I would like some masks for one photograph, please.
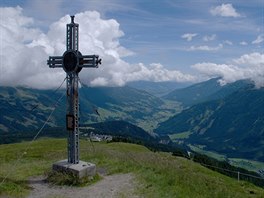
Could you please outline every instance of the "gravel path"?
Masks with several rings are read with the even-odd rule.
[[[44,178],[34,178],[29,181],[30,185],[33,189],[28,198],[73,198],[71,197],[78,198],[131,198],[136,198],[139,196],[134,195],[135,187],[135,177],[131,174],[115,174],[117,175],[104,176],[104,178],[98,182],[90,186],[84,187],[79,187],[59,186],[51,185],[44,182]]]

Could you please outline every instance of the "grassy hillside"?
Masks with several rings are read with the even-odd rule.
[[[81,136],[87,136],[92,132],[98,134],[103,134],[121,137],[125,138],[129,138],[135,140],[149,141],[153,141],[156,139],[153,137],[147,132],[141,128],[137,126],[127,122],[123,121],[107,121],[109,122],[105,122],[90,124],[86,126],[88,128],[82,128],[81,132]]]
[[[0,90],[0,133],[5,132],[33,131],[38,129],[45,121],[52,110],[55,103],[62,95],[63,91],[59,91],[55,94],[53,90],[43,90],[31,89],[19,87],[2,87],[1,85]],[[64,102],[58,103],[58,107],[51,118],[52,122],[49,122],[47,125],[52,127],[62,125],[65,119],[60,118],[60,115],[64,115],[65,111],[64,98],[60,100]]]
[[[263,131],[264,119],[263,109],[264,107],[264,88],[259,89],[250,88],[246,89],[242,89],[221,100],[211,101],[192,106],[192,107],[183,111],[179,114],[160,124],[156,131],[157,133],[170,134],[175,134],[170,136],[175,141],[180,141],[194,145],[204,145],[205,150],[215,151],[219,153],[225,154],[229,157],[234,158],[244,158],[252,160],[263,161],[264,159],[263,146],[264,129]]]
[[[132,144],[118,143],[97,143],[92,145],[86,141],[81,141],[81,159],[95,163],[100,167],[106,168],[109,174],[131,172],[135,174],[139,184],[137,191],[138,195],[145,197],[226,197],[262,197],[264,194],[264,190],[246,182],[240,181],[240,182],[210,170],[198,164],[183,158],[175,157],[168,153],[152,152],[142,146]],[[31,176],[42,175],[44,172],[49,171],[53,162],[66,158],[66,139],[42,139],[33,143],[25,154],[25,149],[29,147],[29,142],[5,145],[0,145],[0,179],[2,180],[10,170],[11,172],[4,183],[0,185],[0,196],[8,196],[25,197],[30,190],[27,186],[27,179]],[[17,164],[17,159],[23,154],[23,158]]]

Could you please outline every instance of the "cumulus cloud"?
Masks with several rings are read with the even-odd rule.
[[[231,17],[239,17],[241,16],[232,5],[233,4],[223,4],[219,6],[217,6],[215,7],[210,9],[210,13],[214,16]]]
[[[188,41],[192,41],[192,39],[196,36],[198,35],[195,33],[188,33],[184,34],[180,37],[187,40]]]
[[[203,37],[203,40],[207,42],[210,41],[212,41],[216,39],[216,34],[212,34],[214,35],[207,35]]]
[[[197,80],[192,75],[184,74],[179,71],[173,70],[168,70],[164,68],[164,66],[158,63],[153,63],[148,66],[148,67],[142,63],[138,63],[140,64],[132,65],[123,65],[126,67],[124,71],[111,71],[112,75],[111,74],[111,78],[107,78],[107,73],[105,73],[101,76],[95,78],[91,83],[91,85],[102,85],[100,86],[109,85],[111,81],[112,82],[116,85],[122,86],[123,85],[127,82],[142,80],[158,82],[167,81],[175,81],[180,82],[193,81]]]
[[[264,65],[264,54],[258,53],[254,52],[256,53],[247,54],[243,55],[239,58],[238,59],[234,59],[233,62],[239,65],[244,66],[251,66],[253,68],[263,67]]]
[[[264,40],[264,34],[260,34],[262,35],[258,35],[256,39],[253,41],[252,40],[252,44],[258,44],[263,42]]]
[[[258,53],[253,53],[249,54],[246,54],[237,59],[232,60],[233,64],[218,64],[207,62],[202,63],[198,63],[194,65],[191,67],[197,70],[202,74],[209,77],[220,77],[222,78],[221,82],[222,84],[234,82],[238,80],[245,79],[250,79],[255,82],[256,86],[259,87],[263,87],[264,85],[264,54]]]
[[[240,70],[237,66],[224,64],[218,64],[207,62],[203,62],[205,63],[198,63],[194,65],[191,67],[197,70],[203,74],[209,77],[221,77],[222,79],[223,80],[228,83],[229,82],[233,82],[240,79],[244,79],[244,73],[240,71]]]
[[[43,88],[45,87],[45,82],[52,84],[56,84],[58,78],[62,79],[66,76],[60,72],[56,71],[50,72],[47,67],[45,58],[47,57],[47,53],[45,52],[45,48],[39,45],[34,47],[29,47],[28,44],[42,35],[41,31],[36,28],[32,28],[34,21],[34,19],[23,16],[22,12],[22,8],[18,7],[14,8],[0,8],[0,11],[5,18],[1,21],[0,30],[1,34],[0,59],[0,81],[1,85],[27,85],[32,84],[37,87],[39,86]]]
[[[0,8],[0,11],[5,18],[1,21],[0,30],[2,36],[0,49],[0,84],[8,86],[16,86],[18,85],[44,89],[49,88],[56,87],[62,82],[65,77],[65,72],[61,68],[50,69],[46,63],[48,56],[61,55],[65,52],[65,40],[66,24],[70,22],[70,16],[64,16],[57,21],[50,25],[48,32],[46,33],[34,27],[34,19],[27,17],[23,15],[23,9],[19,7],[10,7],[8,8]],[[113,19],[106,20],[101,18],[100,14],[95,11],[86,11],[75,15],[75,22],[80,24],[79,31],[79,49],[84,55],[89,54],[98,54],[102,59],[102,65],[97,69],[89,68],[83,69],[80,75],[82,82],[95,86],[121,86],[130,81],[140,80],[159,81],[178,81],[182,82],[195,80],[193,76],[174,70],[168,70],[160,64],[155,64],[145,65],[141,63],[132,65],[122,59],[123,57],[134,54],[130,50],[120,45],[119,40],[125,34],[120,29],[119,23]]]
[[[224,45],[220,44],[219,45],[215,47],[211,47],[206,45],[198,46],[192,46],[187,50],[190,51],[215,51],[219,50],[223,48],[223,46]]]

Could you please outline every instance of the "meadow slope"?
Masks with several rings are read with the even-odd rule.
[[[123,143],[91,143],[82,139],[81,144],[81,159],[87,161],[95,163],[97,167],[105,169],[109,175],[120,173],[132,173],[135,177],[137,184],[137,188],[135,194],[141,197],[240,197],[264,197],[264,189],[257,187],[250,183],[241,181],[239,182],[233,179],[217,173],[189,160],[179,157],[174,157],[169,153],[157,152],[153,152],[145,147],[139,145]],[[0,197],[24,197],[28,196],[32,189],[29,188],[28,179],[33,176],[40,176],[50,171],[53,162],[66,158],[66,139],[53,139],[48,138],[38,140],[32,143],[26,142],[4,145],[0,145],[0,182],[6,177],[5,181],[0,184]]]

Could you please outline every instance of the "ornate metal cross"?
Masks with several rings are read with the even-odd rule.
[[[63,68],[66,73],[67,83],[67,105],[66,122],[66,126],[68,133],[68,163],[75,164],[79,164],[79,110],[78,87],[78,74],[84,67],[97,68],[100,63],[101,65],[101,60],[98,55],[83,55],[78,51],[79,31],[79,24],[74,23],[74,16],[71,16],[71,23],[66,25],[66,50],[62,56],[50,56],[47,62],[50,68]]]

